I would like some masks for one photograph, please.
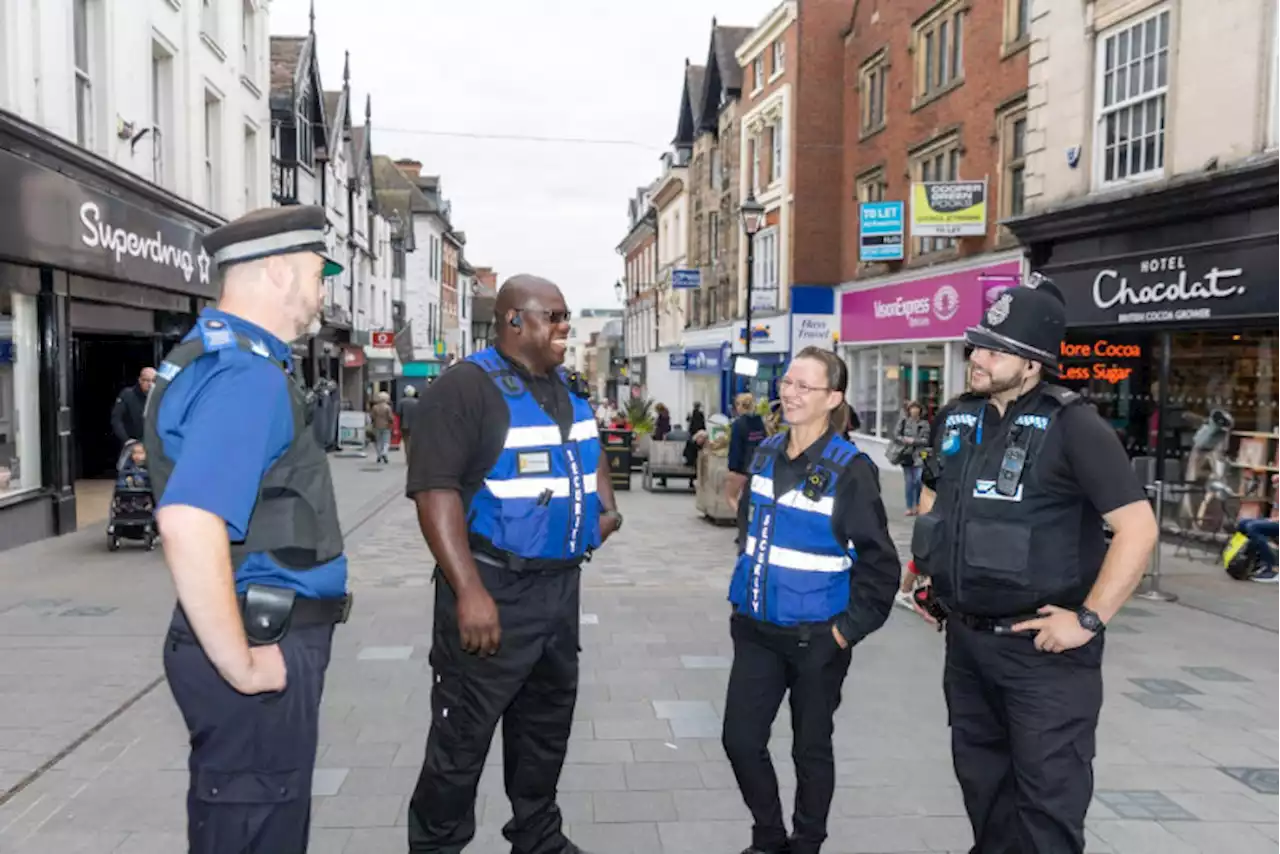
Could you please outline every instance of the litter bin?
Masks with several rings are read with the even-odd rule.
[[[631,430],[611,428],[606,428],[601,431],[601,439],[609,465],[610,482],[615,491],[630,489],[631,467],[631,457],[633,434]]]

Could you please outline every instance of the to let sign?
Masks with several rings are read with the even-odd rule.
[[[863,203],[859,205],[860,224],[859,243],[861,261],[870,262],[901,260],[904,256],[904,203],[900,201]]]

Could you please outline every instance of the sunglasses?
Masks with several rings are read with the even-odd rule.
[[[524,308],[517,310],[522,313],[530,313],[542,315],[552,324],[560,324],[568,322],[572,316],[571,310],[549,310],[534,308]]]

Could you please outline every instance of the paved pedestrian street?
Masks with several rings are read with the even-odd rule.
[[[561,782],[561,803],[572,838],[600,854],[735,854],[749,842],[749,821],[718,740],[730,657],[724,596],[733,548],[733,531],[695,519],[692,496],[641,492],[619,494],[627,525],[584,570],[581,687],[570,749]],[[104,556],[101,542],[66,545],[68,564],[55,563],[51,545],[43,557],[0,567],[0,671],[6,675],[0,712],[0,791],[27,780],[18,792],[0,795],[0,852],[175,854],[184,850],[185,732],[164,682],[144,691],[161,675],[159,642],[172,592],[158,555]],[[1105,703],[1096,763],[1096,796],[1089,814],[1089,852],[1182,854],[1186,852],[1275,852],[1277,845],[1277,641],[1275,632],[1178,604],[1134,600],[1108,632]],[[340,491],[363,482],[364,498],[349,498],[342,511],[347,528],[372,513],[349,539],[355,606],[351,622],[339,629],[327,682],[314,802],[313,854],[404,852],[406,805],[420,765],[428,722],[431,564],[410,505],[394,487],[404,473],[399,459],[385,472],[364,472],[367,464],[344,460]],[[897,608],[886,626],[856,649],[836,721],[837,785],[826,852],[961,852],[972,843],[952,768],[941,686],[942,639],[929,627]],[[509,816],[496,749],[480,784],[477,806],[481,829],[469,852],[506,852],[499,828]],[[794,784],[785,706],[771,746],[789,800]],[[895,540],[908,541],[898,478],[885,477]],[[1275,606],[1275,589],[1251,590]]]

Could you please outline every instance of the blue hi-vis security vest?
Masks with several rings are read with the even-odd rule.
[[[528,569],[575,564],[600,545],[597,467],[601,453],[600,433],[588,401],[570,392],[574,421],[566,441],[555,421],[542,408],[509,363],[492,347],[466,358],[483,368],[502,393],[509,411],[510,422],[502,452],[470,504],[468,515],[470,536],[482,551],[514,557]],[[556,376],[568,384],[562,370]]]
[[[852,543],[837,541],[832,519],[838,482],[846,467],[860,452],[854,443],[835,435],[825,445],[820,462],[810,467],[800,485],[775,499],[773,477],[775,462],[787,442],[787,433],[780,433],[766,439],[757,449],[750,469],[750,505],[746,544],[737,561],[728,597],[737,612],[762,621],[785,626],[828,621],[848,607],[851,569],[857,557]]]

